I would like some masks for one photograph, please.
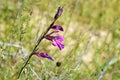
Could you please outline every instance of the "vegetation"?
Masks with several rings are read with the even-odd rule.
[[[38,51],[43,51],[47,53],[53,57],[55,61],[51,61],[45,58],[34,56],[30,59],[29,64],[25,68],[21,74],[20,78],[17,80],[120,80],[120,23],[120,1],[118,0],[61,0],[6,0],[0,0],[0,64],[0,80],[16,80],[20,70],[24,64],[28,56],[32,51],[39,37],[47,28],[53,20],[58,7],[60,6],[63,7],[63,13],[60,17],[55,24],[62,25],[64,32],[60,32],[59,34],[64,36],[64,42],[65,48],[61,51],[56,47],[52,46],[51,43],[44,39],[40,44]]]

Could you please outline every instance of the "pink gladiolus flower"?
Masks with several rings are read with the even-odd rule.
[[[44,37],[48,40],[52,41],[52,45],[54,46],[58,46],[60,50],[64,49],[64,45],[60,43],[63,42],[64,38],[63,36],[53,36],[47,35]]]

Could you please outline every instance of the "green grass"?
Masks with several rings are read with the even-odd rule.
[[[49,25],[52,21],[55,13],[58,7],[59,6],[63,6],[64,11],[61,17],[57,20],[56,24],[62,25],[64,28],[64,32],[59,33],[64,36],[65,40],[64,41],[65,49],[61,51],[56,47],[53,47],[47,40],[43,40],[39,47],[39,51],[43,51],[54,57],[55,61],[50,61],[47,59],[41,58],[34,56],[31,58],[30,62],[24,70],[21,75],[20,80],[38,80],[38,78],[45,80],[120,80],[120,23],[120,1],[118,0],[61,0],[7,0],[0,0],[0,64],[0,80],[17,80],[18,72],[23,65],[25,60],[25,56],[29,55],[33,48],[36,43],[37,39],[45,30]],[[56,63],[56,62],[61,62],[61,66],[57,68]],[[100,79],[101,75],[103,77]]]

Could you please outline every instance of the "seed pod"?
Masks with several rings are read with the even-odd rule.
[[[61,62],[57,62],[56,65],[58,67],[62,66],[61,65]]]

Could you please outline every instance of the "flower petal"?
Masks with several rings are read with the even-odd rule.
[[[60,43],[58,44],[57,44],[60,50],[64,49],[64,45]]]
[[[42,52],[36,52],[33,54],[39,57],[48,58],[48,59],[53,61],[53,58],[46,53]]]
[[[56,41],[61,42],[65,39],[64,38],[63,36],[54,36],[46,35],[45,37],[46,39],[51,41],[55,40]]]
[[[61,30],[59,31],[64,31],[62,27],[63,26],[55,25],[51,27],[53,28],[51,29],[55,29],[56,31]]]
[[[53,40],[51,41],[54,43],[51,43],[55,46],[57,46],[57,43],[61,43],[64,39],[64,37],[62,36],[55,36]]]
[[[62,44],[58,41],[53,40],[52,43],[53,46],[58,46],[60,50],[64,49],[64,45]]]
[[[60,42],[61,42],[65,39],[64,38],[63,36],[55,36],[54,40],[56,40]]]
[[[44,37],[48,40],[52,41],[52,45],[54,46],[58,46],[60,50],[64,49],[64,45],[60,43],[64,40],[64,37],[62,36],[53,36],[47,35]]]
[[[57,42],[54,40],[53,39],[52,44],[53,46],[57,46]]]

